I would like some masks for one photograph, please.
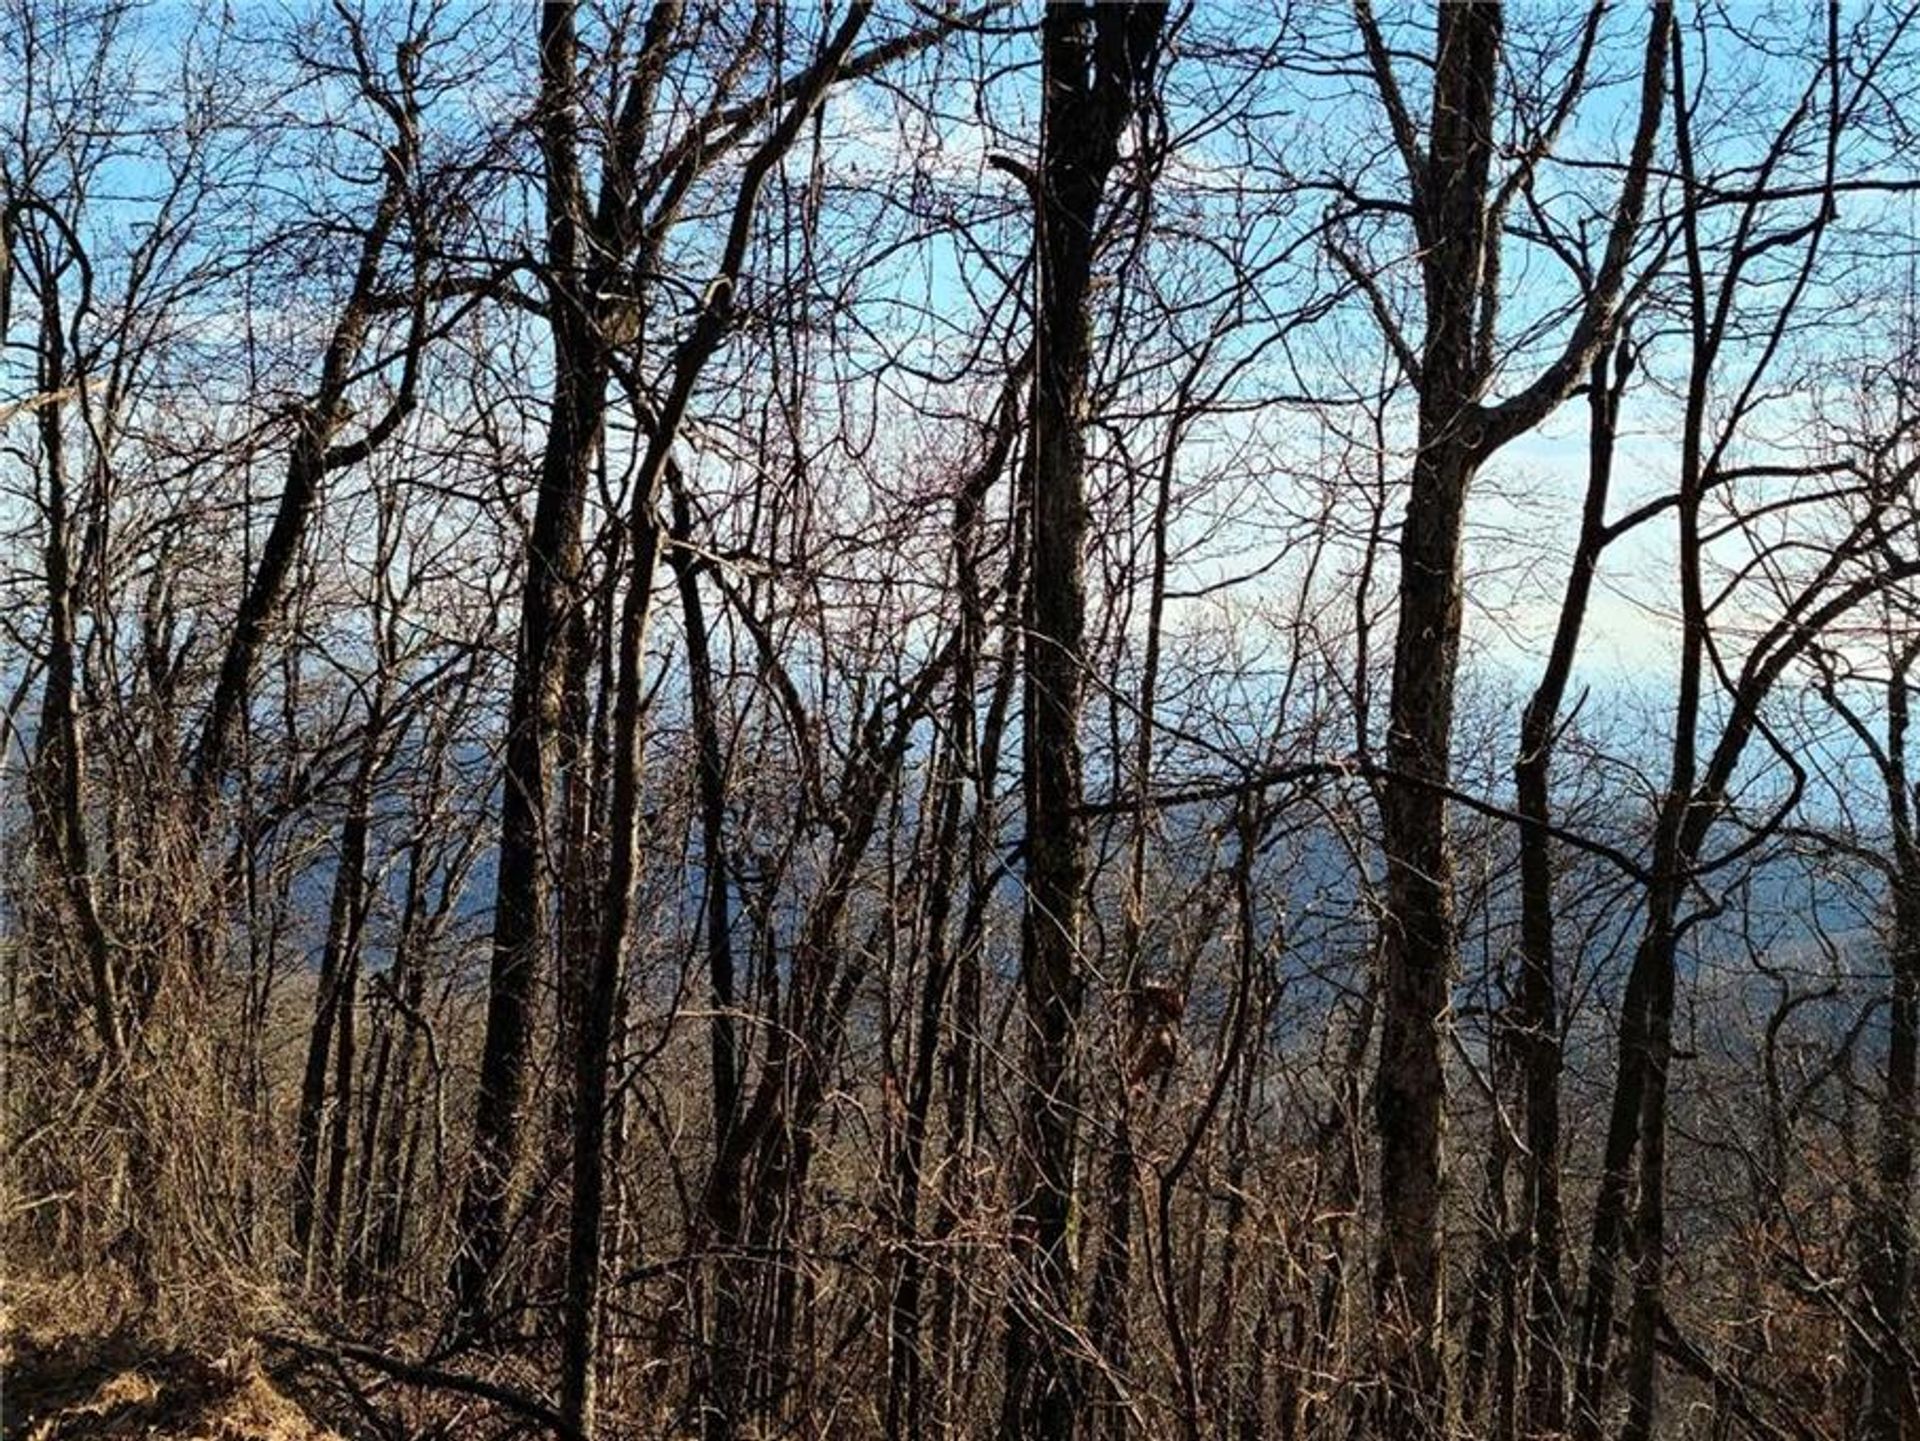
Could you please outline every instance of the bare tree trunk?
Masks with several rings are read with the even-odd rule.
[[[671,454],[701,373],[727,333],[762,187],[824,98],[867,17],[869,5],[857,2],[797,84],[798,95],[768,138],[748,157],[734,202],[725,248],[694,325],[674,357],[670,387],[657,417],[649,425],[646,450],[636,475],[629,531],[629,570],[620,623],[617,692],[613,715],[613,767],[609,827],[608,883],[598,949],[579,1016],[580,1032],[574,1075],[576,1105],[561,1375],[561,1415],[584,1436],[593,1434],[606,1157],[607,1085],[614,1015],[629,932],[637,869],[645,644],[662,533],[658,511]]]
[[[580,538],[586,494],[600,435],[609,376],[605,343],[596,324],[581,234],[585,208],[578,154],[577,41],[572,3],[548,3],[540,20],[541,144],[546,171],[547,256],[554,359],[551,406],[527,551],[505,752],[488,1002],[472,1152],[458,1216],[458,1249],[450,1278],[456,1326],[466,1331],[485,1328],[488,1293],[504,1247],[511,1195],[523,1148],[535,987],[545,948],[547,898],[543,864],[551,788],[551,745],[560,721],[570,606],[578,603],[581,565]]]
[[[1388,917],[1384,953],[1380,1047],[1374,1105],[1381,1146],[1381,1227],[1375,1286],[1386,1390],[1379,1424],[1382,1435],[1438,1438],[1448,1427],[1449,1399],[1441,1348],[1443,1320],[1442,1151],[1446,1089],[1442,1056],[1456,955],[1444,784],[1451,772],[1450,743],[1461,621],[1462,535],[1468,491],[1478,465],[1475,413],[1485,376],[1476,341],[1487,240],[1486,213],[1502,20],[1498,6],[1474,3],[1440,9],[1430,157],[1426,169],[1429,250],[1423,261],[1428,323],[1422,356],[1417,452],[1400,546],[1399,605],[1387,739],[1389,778],[1382,793],[1382,840],[1387,862]]]
[[[729,869],[725,835],[727,777],[720,736],[717,698],[709,627],[699,585],[699,568],[690,551],[691,518],[683,492],[674,494],[674,543],[668,552],[680,596],[685,629],[693,724],[698,754],[698,788],[701,824],[704,898],[702,923],[713,1018],[708,1031],[713,1145],[716,1153],[727,1144],[740,1107],[741,1061],[736,1012],[738,1003],[736,965],[733,952]]]
[[[417,837],[405,847],[406,869],[402,906],[390,966],[371,988],[382,998],[373,1009],[375,1031],[369,1072],[361,1087],[366,1093],[360,1145],[361,1156],[354,1212],[349,1228],[344,1281],[349,1299],[365,1294],[379,1264],[376,1235],[397,1176],[400,1140],[411,1103],[410,1073],[413,1065],[413,1021],[401,1011],[401,998],[410,994],[418,964],[413,949],[421,928],[424,905],[423,840]]]
[[[963,1223],[962,1207],[973,1197],[969,1175],[985,1107],[983,1092],[983,960],[989,908],[996,882],[1001,813],[996,801],[1007,727],[1019,670],[1019,621],[1023,614],[1027,555],[1026,509],[1017,487],[1011,510],[1003,586],[1000,654],[982,722],[971,781],[976,798],[968,845],[967,904],[954,941],[955,971],[951,1027],[942,1063],[945,1108],[943,1138],[947,1159],[938,1193],[933,1239],[938,1247],[951,1239]],[[931,1345],[942,1364],[940,1423],[950,1430],[959,1423],[957,1410],[971,1390],[965,1338],[981,1319],[963,1308],[965,1263],[948,1260],[936,1270]]]
[[[1126,1015],[1137,1012],[1142,996],[1150,808],[1148,803],[1154,765],[1156,712],[1168,570],[1168,539],[1177,452],[1192,405],[1192,389],[1198,366],[1183,380],[1175,402],[1176,413],[1159,460],[1149,532],[1150,552],[1146,625],[1131,782],[1138,809],[1131,834],[1122,922],[1120,976],[1113,1019],[1116,1037],[1124,1033]],[[1089,1303],[1088,1328],[1105,1377],[1098,1389],[1095,1434],[1126,1441],[1131,1419],[1122,1387],[1129,1362],[1133,1240],[1131,1231],[1137,1170],[1133,1133],[1133,1078],[1125,1074],[1129,1061],[1120,1059],[1112,1140],[1104,1175],[1103,1220]],[[1209,348],[1203,348],[1199,364],[1204,364]]]
[[[334,1289],[339,1259],[339,1231],[344,1205],[352,1126],[354,1084],[358,1051],[356,1022],[360,951],[357,942],[344,956],[340,975],[335,1032],[334,1084],[327,1174],[314,1238],[313,1257],[318,1274],[326,1278],[329,1290]]]
[[[891,1156],[891,1219],[898,1247],[888,1294],[888,1381],[885,1424],[889,1441],[902,1441],[925,1433],[926,1391],[920,1334],[926,1264],[920,1229],[922,1171],[943,1020],[954,967],[950,926],[956,878],[962,808],[961,783],[970,739],[965,712],[972,708],[975,671],[971,649],[956,668],[949,743],[930,770],[929,789],[939,797],[929,808],[934,818],[925,841],[920,908],[925,964],[915,1011],[902,1112]]]
[[[989,490],[1008,466],[1019,428],[1019,392],[1027,370],[1023,362],[1001,395],[988,452],[956,496],[952,529],[956,587],[961,601],[948,721],[949,742],[933,773],[937,794],[922,905],[925,963],[900,1140],[894,1158],[894,1216],[900,1251],[889,1299],[887,1435],[895,1441],[923,1435],[926,1425],[926,1387],[920,1347],[926,1264],[920,1232],[922,1170],[948,995],[961,951],[972,942],[963,932],[958,949],[950,932],[959,863],[966,777],[978,767],[974,714],[979,654],[985,638],[986,620],[979,576],[980,518]]]
[[[1920,1128],[1920,837],[1916,837],[1914,813],[1916,798],[1907,761],[1911,675],[1920,654],[1920,641],[1909,641],[1896,653],[1887,688],[1886,742],[1880,761],[1892,823],[1894,856],[1888,1038],[1873,1192],[1859,1230],[1859,1273],[1866,1306],[1866,1334],[1855,1343],[1855,1409],[1853,1434],[1860,1441],[1900,1441],[1920,1434],[1920,1385],[1916,1384],[1910,1316],[1913,1268],[1912,1208],[1916,1130]]]
[[[558,1287],[564,1274],[564,1216],[569,1182],[575,1100],[572,1089],[572,1067],[580,1036],[579,1008],[587,992],[599,936],[607,759],[605,743],[606,707],[614,687],[604,677],[611,667],[608,619],[613,614],[619,568],[615,551],[599,584],[582,573],[578,592],[568,610],[562,688],[554,745],[555,778],[561,812],[554,879],[557,893],[550,908],[556,932],[553,1032],[553,1080],[548,1091],[540,1190],[543,1214],[532,1221],[543,1241],[536,1264],[540,1285]],[[604,453],[596,461],[602,487],[606,482]],[[595,696],[596,667],[603,682]]]
[[[37,740],[30,793],[40,847],[59,879],[59,894],[79,934],[88,969],[88,1009],[104,1055],[116,1076],[124,1067],[128,1044],[119,969],[99,907],[86,822],[86,768],[78,706],[79,664],[73,546],[74,521],[64,422],[58,403],[42,406],[36,418],[45,466],[46,541],[43,554],[49,652],[43,689],[41,732]],[[40,366],[43,389],[64,385],[68,367],[65,328],[57,303],[47,303],[42,317]],[[46,293],[57,300],[57,287],[48,283]]]
[[[1565,1428],[1566,1362],[1562,1345],[1568,1300],[1562,1248],[1559,977],[1556,956],[1553,851],[1546,827],[1551,820],[1550,775],[1557,727],[1601,551],[1608,540],[1606,521],[1619,403],[1632,364],[1624,346],[1616,356],[1611,383],[1605,358],[1595,360],[1590,381],[1589,472],[1580,536],[1566,585],[1548,664],[1522,716],[1519,750],[1514,763],[1516,808],[1520,816],[1521,973],[1517,1022],[1527,1147],[1522,1157],[1526,1294],[1524,1427],[1553,1434]]]
[[[1657,5],[1650,19],[1635,140],[1602,263],[1561,353],[1530,385],[1496,405],[1482,400],[1495,365],[1501,228],[1525,165],[1496,190],[1492,174],[1499,106],[1503,12],[1494,0],[1440,7],[1437,14],[1431,108],[1424,149],[1394,76],[1391,54],[1365,0],[1356,8],[1371,69],[1407,172],[1420,254],[1426,324],[1418,355],[1396,329],[1388,337],[1419,393],[1416,452],[1400,546],[1399,606],[1381,807],[1387,880],[1380,1051],[1373,1106],[1381,1143],[1381,1227],[1374,1282],[1383,1389],[1376,1423],[1383,1434],[1419,1438],[1443,1436],[1453,1416],[1444,1351],[1443,1143],[1446,1107],[1443,1056],[1457,956],[1446,801],[1461,626],[1464,526],[1469,490],[1480,467],[1502,446],[1539,423],[1576,385],[1611,336],[1661,117],[1670,11]],[[1361,267],[1342,252],[1340,262],[1386,308]]]
[[[1920,859],[1909,836],[1896,894],[1888,1041],[1884,1090],[1880,1106],[1878,1151],[1871,1213],[1861,1231],[1860,1266],[1872,1343],[1859,1366],[1862,1395],[1855,1434],[1863,1441],[1904,1441],[1920,1433],[1920,1384],[1916,1383],[1912,1310],[1913,1245],[1912,1200],[1920,1073]]]
[[[307,1281],[330,1274],[332,1261],[324,1223],[317,1255],[313,1243],[319,1197],[319,1156],[327,1119],[327,1071],[337,1034],[349,1025],[363,914],[374,779],[381,763],[383,726],[379,715],[370,713],[362,740],[362,753],[351,788],[335,869],[327,928],[316,985],[314,1022],[311,1026],[295,1127],[292,1233],[295,1267]],[[332,1128],[340,1141],[348,1124],[347,1098],[336,1079]]]
[[[1027,1067],[1013,1237],[1018,1269],[1008,1307],[1002,1430],[1008,1437],[1067,1441],[1082,1399],[1071,1335],[1074,1287],[1069,1235],[1075,1148],[1075,1043],[1082,993],[1081,918],[1086,872],[1079,729],[1084,661],[1085,441],[1090,350],[1089,294],[1096,252],[1096,228],[1123,132],[1150,90],[1165,6],[1146,4],[1123,8],[1069,4],[1049,7],[1042,25],[1044,83],[1041,170],[1036,189],[1040,293],[1036,316],[1036,378],[1028,491],[1032,514],[1030,626],[1026,650],[1025,756],[1027,899],[1022,928],[1021,976],[1028,1020]]]
[[[425,235],[414,236],[412,319],[399,386],[388,408],[353,441],[338,441],[352,413],[348,401],[374,319],[385,259],[396,229],[416,200],[412,192],[418,155],[417,117],[408,92],[405,105],[389,97],[383,108],[394,123],[394,137],[384,152],[385,183],[361,242],[350,290],[335,321],[311,397],[297,408],[284,486],[259,561],[245,591],[226,643],[215,689],[192,756],[191,791],[196,812],[204,816],[226,774],[230,747],[271,627],[285,599],[288,582],[320,500],[322,484],[330,473],[362,462],[396,431],[415,403],[421,355],[426,342],[425,271],[428,249]],[[379,90],[383,82],[363,72],[361,85]]]

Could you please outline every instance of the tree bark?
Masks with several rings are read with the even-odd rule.
[[[296,1121],[292,1235],[295,1267],[308,1282],[331,1272],[332,1261],[325,1223],[320,1226],[322,1243],[316,1255],[314,1244],[316,1212],[320,1204],[319,1159],[326,1118],[328,1062],[353,1002],[372,815],[372,792],[383,749],[381,717],[370,714],[342,828],[329,908],[328,924],[316,985],[314,1022],[311,1026]],[[336,1078],[332,1124],[338,1143],[343,1143],[348,1122],[347,1099]]]
[[[1894,853],[1888,1037],[1873,1190],[1859,1230],[1859,1272],[1866,1313],[1866,1334],[1856,1346],[1854,1435],[1861,1441],[1901,1441],[1920,1434],[1920,1387],[1916,1386],[1909,1319],[1913,1272],[1912,1207],[1916,1131],[1920,1126],[1920,837],[1916,837],[1914,812],[1917,799],[1906,761],[1912,667],[1920,657],[1920,641],[1909,641],[1898,651],[1887,688],[1886,742],[1881,766],[1892,824]]]
[[[1381,1228],[1374,1282],[1384,1387],[1379,1431],[1411,1438],[1439,1437],[1449,1424],[1449,1395],[1441,1348],[1445,1291],[1442,1216],[1446,1080],[1442,1060],[1456,957],[1446,802],[1439,788],[1451,774],[1450,744],[1460,637],[1465,506],[1484,442],[1477,407],[1486,377],[1477,340],[1487,236],[1486,205],[1493,138],[1502,13],[1494,4],[1443,6],[1439,12],[1430,157],[1424,171],[1426,337],[1420,360],[1417,452],[1400,543],[1399,607],[1388,718],[1387,761],[1394,776],[1382,788],[1382,842],[1388,868],[1380,1049],[1373,1107],[1381,1144]]]
[[[949,739],[933,771],[932,785],[938,792],[921,904],[926,969],[921,988],[900,1137],[893,1157],[894,1215],[900,1254],[890,1286],[886,1428],[890,1441],[905,1441],[925,1433],[926,1390],[920,1341],[926,1265],[920,1234],[922,1171],[948,996],[960,954],[971,942],[963,932],[957,948],[950,929],[960,861],[965,781],[979,763],[974,712],[980,653],[985,638],[986,618],[978,572],[982,512],[989,491],[1010,463],[1019,425],[1019,394],[1027,373],[1024,359],[1002,391],[986,454],[956,495],[952,528],[956,588],[959,595],[958,637],[947,726]]]
[[[1605,358],[1595,360],[1590,385],[1588,481],[1580,535],[1566,584],[1548,663],[1522,717],[1519,749],[1514,764],[1516,808],[1520,815],[1521,974],[1517,1022],[1527,1147],[1522,1159],[1526,1299],[1524,1426],[1533,1432],[1558,1433],[1565,1427],[1566,1365],[1562,1344],[1568,1300],[1562,1246],[1560,1073],[1562,1067],[1552,842],[1545,828],[1552,819],[1550,778],[1557,728],[1601,552],[1608,539],[1606,519],[1620,398],[1632,364],[1624,347],[1617,353],[1611,381]]]
[[[1381,1223],[1374,1279],[1381,1387],[1376,1422],[1383,1435],[1441,1437],[1452,1421],[1451,1395],[1443,1353],[1445,1278],[1443,1223],[1446,1092],[1443,1058],[1457,957],[1445,788],[1451,776],[1452,719],[1461,634],[1464,528],[1468,495],[1479,468],[1502,446],[1539,424],[1577,385],[1612,334],[1662,113],[1670,9],[1656,4],[1650,18],[1635,139],[1603,259],[1560,354],[1526,387],[1495,405],[1482,399],[1496,363],[1500,228],[1511,188],[1493,189],[1504,12],[1494,0],[1442,6],[1437,14],[1431,108],[1424,150],[1394,77],[1391,55],[1366,0],[1355,6],[1370,66],[1408,175],[1413,223],[1420,249],[1425,328],[1417,358],[1396,330],[1389,336],[1418,391],[1417,450],[1399,545],[1399,604],[1387,732],[1388,775],[1381,788],[1382,843],[1387,867],[1380,1050],[1373,1103],[1380,1140]]]
[[[511,1193],[523,1150],[535,987],[545,947],[547,899],[543,863],[551,789],[551,747],[560,721],[570,606],[578,603],[581,565],[580,538],[586,495],[606,404],[607,354],[596,320],[581,234],[585,206],[578,154],[577,40],[573,4],[544,4],[540,21],[540,142],[546,173],[548,291],[554,356],[549,418],[529,535],[505,747],[488,999],[472,1153],[458,1214],[458,1247],[450,1278],[456,1329],[485,1330],[489,1290],[504,1247]]]
[[[629,570],[620,623],[617,693],[614,705],[612,795],[609,813],[608,881],[597,953],[579,1015],[580,1033],[574,1068],[575,1118],[560,1384],[561,1415],[584,1436],[593,1435],[606,1155],[607,1087],[615,1008],[630,927],[637,862],[644,693],[644,653],[662,533],[658,511],[672,451],[700,375],[728,332],[762,187],[825,96],[869,13],[870,5],[856,2],[802,77],[796,97],[772,133],[748,158],[735,196],[724,252],[694,324],[674,356],[670,386],[659,413],[650,421],[645,452],[635,478],[628,544]],[[650,23],[648,51],[665,44]]]
[[[1042,162],[1037,187],[1039,300],[1036,315],[1036,376],[1027,490],[1032,517],[1031,588],[1026,660],[1024,781],[1027,811],[1027,898],[1022,927],[1021,977],[1028,1027],[1013,1242],[1018,1270],[1008,1305],[1002,1433],[1010,1437],[1068,1441],[1082,1397],[1071,1336],[1074,1285],[1069,1233],[1075,1150],[1075,1044],[1083,985],[1080,920],[1087,869],[1079,729],[1083,684],[1086,425],[1090,350],[1089,300],[1101,207],[1123,132],[1150,90],[1166,6],[1049,6],[1043,20]]]
[[[1860,1266],[1872,1344],[1859,1367],[1861,1392],[1856,1434],[1864,1441],[1903,1441],[1920,1434],[1920,1385],[1916,1384],[1911,1323],[1913,1262],[1912,1200],[1916,1130],[1920,1128],[1920,944],[1920,860],[1909,837],[1897,884],[1887,1051],[1871,1212],[1861,1230]]]

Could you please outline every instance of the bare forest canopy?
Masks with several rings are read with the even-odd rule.
[[[1920,1438],[1914,1175],[1920,1132],[1920,807],[1909,737],[1920,654],[1920,7],[1907,3],[915,3],[5,0],[0,26],[0,1244],[17,1294],[106,1299],[118,1346],[244,1347],[344,1436],[1186,1438]]]

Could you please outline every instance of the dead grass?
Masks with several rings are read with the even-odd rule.
[[[62,1297],[37,1288],[10,1288],[9,1303],[0,1314],[0,1435],[7,1441],[250,1441],[338,1441],[337,1434],[313,1423],[299,1407],[279,1391],[247,1349],[237,1347],[213,1359],[184,1347],[154,1340],[122,1318],[101,1298]]]

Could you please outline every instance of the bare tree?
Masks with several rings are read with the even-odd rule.
[[[1102,204],[1128,124],[1151,87],[1166,7],[1148,4],[1124,10],[1078,5],[1051,8],[1043,21],[1042,155],[1033,182],[1036,223],[1035,385],[1026,486],[1033,517],[1025,678],[1026,909],[1022,928],[1022,981],[1028,1014],[1027,1085],[1014,1239],[1021,1269],[1009,1306],[1003,1429],[1009,1436],[1070,1437],[1082,1391],[1070,1328],[1073,1293],[1068,1221],[1072,1204],[1076,1096],[1074,1051],[1084,984],[1081,917],[1086,870],[1079,729],[1084,682],[1085,442],[1091,316],[1089,299]]]
[[[275,1385],[342,1435],[1142,1437],[1904,1436],[1916,1425],[1912,1222],[1919,910],[1910,725],[1920,587],[1911,266],[1920,11],[1883,1],[1814,10],[1031,6],[348,3],[193,16],[111,0],[12,0],[0,44],[0,765],[0,1178],[10,1409],[48,1435],[96,1427],[102,1404],[46,1370],[124,1351],[201,1430],[228,1431]]]
[[[1442,7],[1434,36],[1431,114],[1423,141],[1396,77],[1390,48],[1368,5],[1355,7],[1365,54],[1407,176],[1407,209],[1419,248],[1424,327],[1416,350],[1378,299],[1390,343],[1419,394],[1419,432],[1400,550],[1400,605],[1387,733],[1388,778],[1381,798],[1389,893],[1375,1121],[1382,1139],[1380,1188],[1384,1212],[1376,1278],[1387,1391],[1382,1426],[1411,1435],[1440,1435],[1448,1426],[1448,1392],[1440,1345],[1443,1324],[1442,1169],[1448,993],[1456,955],[1445,810],[1461,626],[1463,526],[1474,474],[1501,448],[1537,425],[1577,386],[1612,332],[1645,201],[1662,112],[1671,11],[1657,5],[1649,19],[1636,134],[1611,217],[1604,264],[1580,303],[1563,349],[1536,378],[1497,404],[1484,399],[1495,377],[1503,238],[1508,216],[1580,95],[1602,10],[1593,9],[1559,104],[1505,177],[1494,174],[1504,20],[1499,4]],[[1379,296],[1360,261],[1337,250],[1351,274]]]

